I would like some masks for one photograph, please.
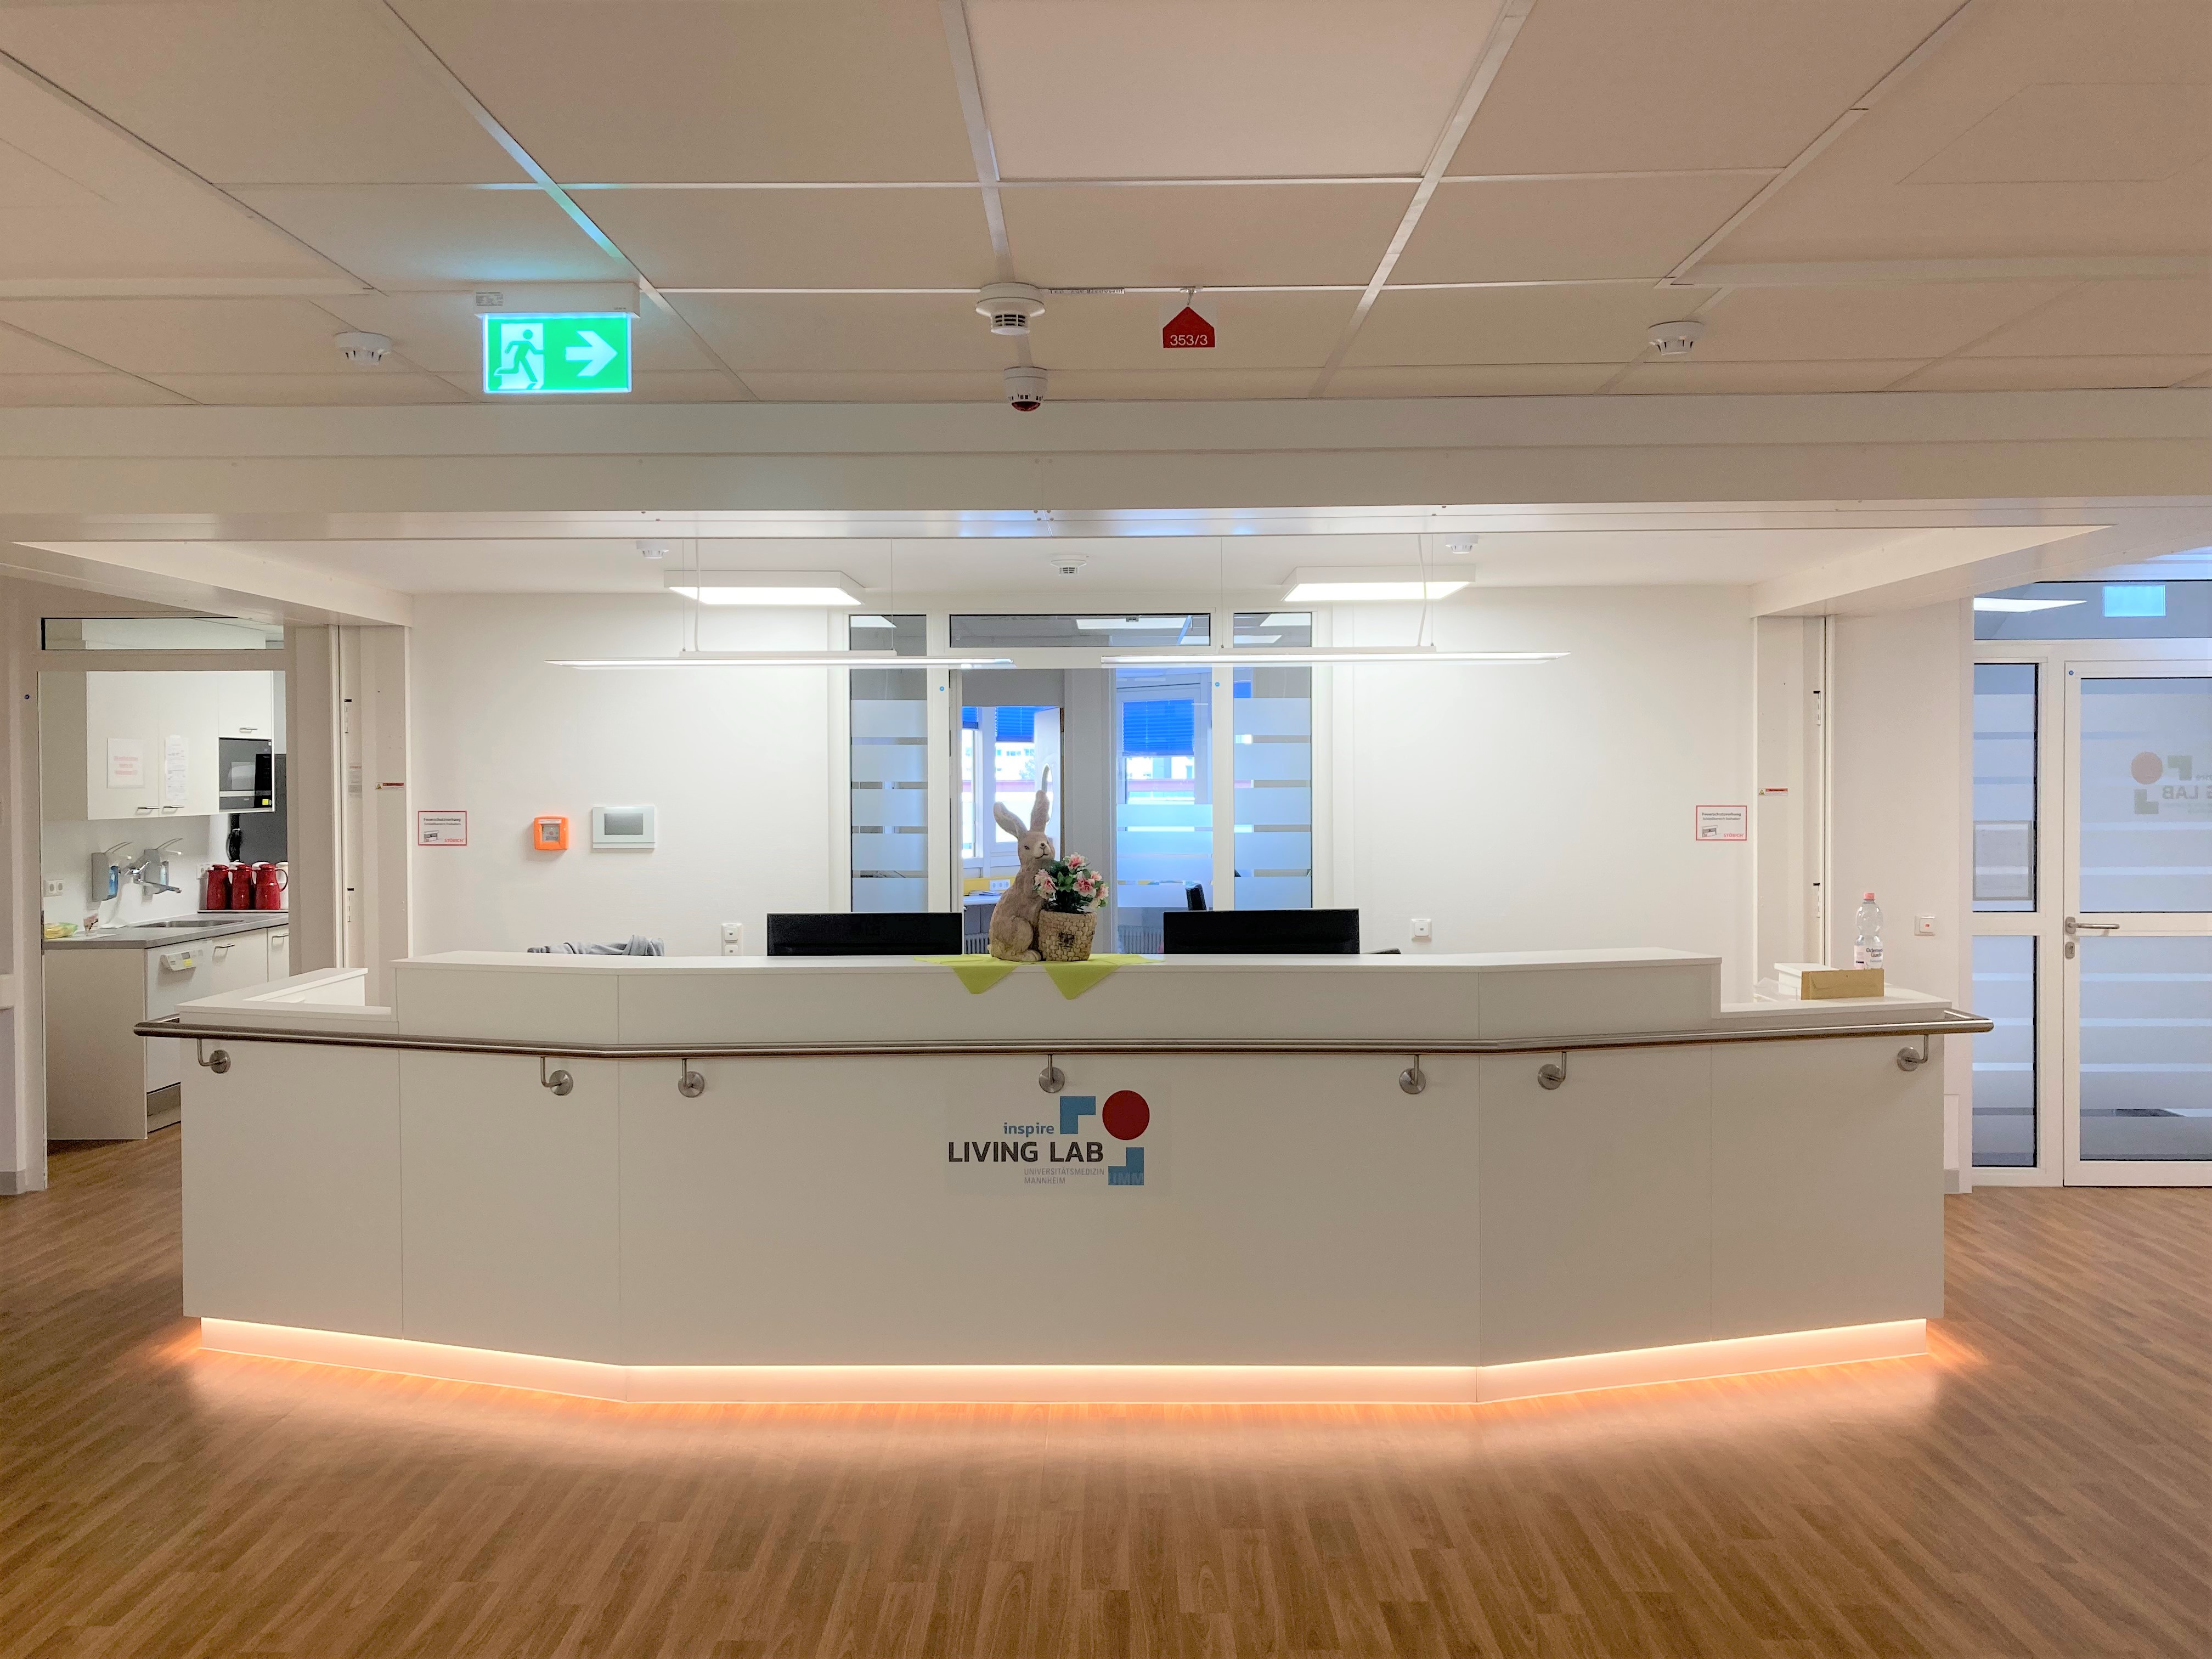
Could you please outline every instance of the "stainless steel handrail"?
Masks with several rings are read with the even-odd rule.
[[[1942,1036],[1984,1033],[1995,1029],[1991,1020],[1958,1010],[1940,1016],[1905,1021],[1826,1025],[1503,1038],[1343,1039],[1297,1040],[1052,1038],[769,1043],[599,1044],[425,1036],[394,1033],[335,1031],[183,1022],[177,1015],[137,1024],[133,1033],[147,1037],[496,1054],[581,1060],[855,1058],[990,1055],[1374,1054],[1436,1055],[1569,1052],[1587,1049],[1888,1036]]]

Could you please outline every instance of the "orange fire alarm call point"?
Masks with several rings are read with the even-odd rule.
[[[569,820],[566,816],[550,815],[535,817],[532,825],[532,846],[536,851],[566,851],[569,845]]]

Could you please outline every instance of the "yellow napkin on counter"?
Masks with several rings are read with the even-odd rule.
[[[1041,962],[1065,1000],[1074,1000],[1123,966],[1146,961],[1140,954],[1097,953],[1084,962]],[[950,968],[972,995],[985,993],[1024,964],[1005,961],[983,953],[957,956],[918,957],[919,961]]]

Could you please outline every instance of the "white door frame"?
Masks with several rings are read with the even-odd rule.
[[[2078,750],[2078,670],[2103,670],[2113,676],[2204,673],[2209,666],[2203,643],[2197,639],[1977,641],[1973,665],[2028,664],[2038,668],[2035,909],[2023,912],[1969,912],[1972,935],[2035,937],[2035,1044],[2036,1162],[2032,1167],[1972,1165],[1973,1186],[2056,1186],[2063,1184],[2195,1185],[2184,1164],[2080,1164],[2074,1155],[2078,1146],[2076,1044],[2070,1012],[2077,1006],[2073,963],[2064,956],[2065,921],[2077,896],[2078,794],[2074,787],[2073,757]],[[1964,1157],[1972,1159],[1972,1118],[1969,1111]],[[2140,1177],[2117,1173],[2138,1169],[2154,1172]],[[1971,822],[1972,777],[1966,781]],[[2100,923],[2120,919],[2099,916],[2087,919]],[[2189,932],[2170,927],[2149,931]]]
[[[2094,657],[2069,654],[2062,677],[2066,720],[2063,745],[2064,845],[2062,930],[2069,921],[2077,921],[2080,930],[2112,938],[2212,937],[2212,912],[2084,913],[2080,908],[2081,692],[2083,681],[2094,678],[2212,678],[2212,655],[2178,660],[2115,660],[2100,653]],[[2212,1186],[2212,1158],[2200,1162],[2084,1160],[2080,1154],[2080,955],[2067,950],[2062,937],[2059,963],[2065,999],[2060,1029],[2063,1050],[2061,1067],[2064,1183],[2070,1185],[2128,1186]]]

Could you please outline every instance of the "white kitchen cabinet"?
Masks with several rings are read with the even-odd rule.
[[[137,1139],[173,1118],[176,1087],[193,1058],[191,1044],[172,1039],[139,1038],[131,1030],[142,1020],[169,1017],[185,1001],[263,983],[271,977],[270,933],[286,935],[276,952],[276,975],[289,975],[289,927],[252,930],[195,940],[111,947],[65,946],[44,951],[47,1090],[47,1134],[51,1139]]]
[[[220,682],[233,677],[213,672],[48,672],[40,675],[41,812],[46,822],[204,816],[218,811],[217,698]],[[173,780],[167,762],[172,739],[182,746],[182,777]]]
[[[272,671],[226,672],[216,676],[216,737],[274,739],[276,726],[276,674]]]
[[[289,977],[293,971],[290,965],[289,926],[270,928],[265,934],[267,957],[266,979],[274,981]]]

